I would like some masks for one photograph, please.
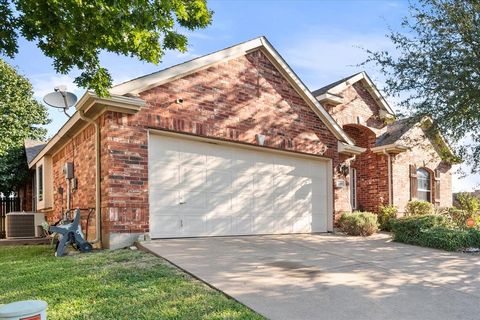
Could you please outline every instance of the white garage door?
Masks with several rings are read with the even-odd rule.
[[[150,214],[150,234],[152,238],[232,235],[323,232],[327,231],[327,199],[331,199],[327,194],[327,174],[328,162],[324,161],[288,156],[282,154],[215,144],[167,136],[150,134],[149,143],[149,192]]]

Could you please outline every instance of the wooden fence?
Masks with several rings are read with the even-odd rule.
[[[2,239],[6,237],[6,214],[10,212],[19,211],[20,209],[20,198],[16,197],[14,198],[0,198],[0,239]]]

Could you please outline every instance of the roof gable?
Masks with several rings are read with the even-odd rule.
[[[367,90],[372,96],[379,107],[385,113],[392,116],[394,115],[394,111],[383,97],[366,72],[360,72],[353,75],[344,78],[335,82],[325,86],[312,92],[313,95],[320,101],[324,99],[329,95],[338,96],[340,92],[344,90],[348,87],[358,82],[362,82]]]
[[[44,142],[35,140],[28,139],[25,139],[24,144],[26,154],[27,162],[28,163],[30,163],[40,152],[45,146],[48,143]]]
[[[429,117],[425,117],[419,120],[413,117],[400,120],[388,125],[386,132],[377,138],[375,148],[380,148],[395,145],[409,147],[408,139],[405,138],[408,132],[417,127],[421,128],[425,135],[426,139],[428,139],[436,151],[443,160],[452,163],[458,163],[460,161],[439,131],[432,132],[428,132],[432,125],[432,121]]]
[[[347,143],[353,145],[354,143],[335,121],[326,111],[294,72],[268,41],[265,37],[259,37],[254,39],[186,62],[151,74],[128,81],[113,87],[110,91],[111,94],[122,95],[137,95],[142,92],[152,88],[207,68],[217,63],[238,57],[255,50],[261,50],[278,70],[282,75],[294,88],[334,135],[338,139]]]

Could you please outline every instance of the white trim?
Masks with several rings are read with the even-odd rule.
[[[389,152],[398,153],[403,152],[409,150],[409,147],[400,144],[394,143],[392,144],[384,145],[371,148],[371,151],[374,153],[382,153]]]
[[[29,168],[33,168],[38,161],[47,154],[51,153],[52,148],[62,141],[73,128],[83,122],[79,113],[81,111],[87,113],[95,119],[106,111],[112,111],[128,113],[136,113],[141,107],[145,105],[145,101],[143,99],[113,95],[108,98],[101,98],[91,92],[87,91],[79,100],[76,106],[77,111],[67,121],[61,128],[48,142],[29,164]],[[85,125],[80,128],[83,129]]]
[[[340,141],[338,141],[338,152],[341,153],[352,155],[358,155],[366,151],[367,149],[362,147],[351,145],[346,144]]]
[[[256,145],[245,143],[238,141],[233,141],[225,140],[218,138],[214,138],[179,132],[157,129],[150,128],[147,130],[149,135],[153,134],[186,139],[198,141],[206,143],[214,144],[231,146],[240,148],[245,149],[270,152],[277,153],[294,157],[304,158],[313,159],[311,160],[331,161],[331,158],[320,155],[316,155],[299,152],[298,151],[284,150],[271,147]]]
[[[323,94],[316,97],[319,102],[322,103],[329,103],[334,105],[338,105],[343,103],[343,98],[339,96],[327,92]]]
[[[356,168],[354,168],[350,167],[350,203],[352,210],[358,209],[357,208],[357,198],[358,194],[357,192],[358,188],[357,183],[357,173]],[[355,187],[353,191],[352,186],[355,185]]]
[[[149,89],[185,76],[209,67],[215,64],[233,59],[258,49],[262,51],[303,98],[322,121],[337,138],[349,144],[354,145],[353,141],[346,134],[343,130],[326,111],[308,89],[297,76],[266,38],[262,36],[254,39],[201,57],[133,80],[114,86],[109,92],[118,95],[136,95]]]

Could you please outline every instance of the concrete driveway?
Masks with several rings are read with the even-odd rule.
[[[450,253],[390,242],[387,235],[379,235],[369,238],[348,237],[324,234],[320,235],[290,235],[200,238],[157,240],[142,244],[144,247],[222,291],[270,319],[346,319],[350,320],[369,319],[436,319],[480,319],[480,256],[474,256]]]

